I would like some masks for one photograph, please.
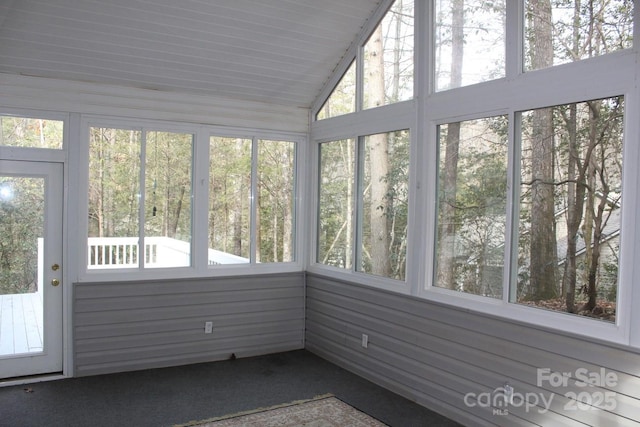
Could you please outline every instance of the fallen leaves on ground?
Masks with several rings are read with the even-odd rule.
[[[576,314],[584,316],[612,322],[615,322],[616,318],[616,303],[604,300],[598,300],[593,310],[585,310],[586,301],[580,301],[576,302]],[[528,301],[520,301],[521,304],[542,308],[554,311],[566,312],[566,305],[564,299],[550,299],[552,300]]]

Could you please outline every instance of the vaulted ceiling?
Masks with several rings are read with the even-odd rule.
[[[0,73],[5,73],[81,81],[222,97],[292,106],[309,107],[329,78],[332,72],[369,18],[380,4],[380,0],[0,0]]]

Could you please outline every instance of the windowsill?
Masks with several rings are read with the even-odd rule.
[[[438,302],[447,305],[492,316],[527,324],[534,328],[543,328],[573,335],[577,335],[627,346],[630,345],[628,334],[619,318],[615,323],[562,312],[557,312],[540,308],[506,302],[502,300],[484,297],[438,288],[431,288],[419,291],[418,296],[427,300]]]
[[[402,294],[410,295],[410,287],[407,281],[402,281],[345,269],[314,263],[307,267],[306,272],[318,274],[323,276],[351,282]]]
[[[83,283],[128,282],[156,280],[205,279],[208,278],[242,276],[250,276],[264,274],[291,273],[302,272],[304,271],[300,263],[266,263],[264,264],[240,264],[210,267],[203,269],[196,269],[191,267],[173,268],[155,268],[142,271],[138,269],[126,269],[92,270],[83,272],[75,282]]]
[[[628,330],[624,327],[624,319],[618,318],[616,323],[612,323],[601,320],[512,303],[508,303],[501,300],[438,288],[433,288],[413,290],[409,283],[318,264],[307,267],[308,272],[341,281],[414,297],[429,302],[433,302],[444,305],[456,310],[470,312],[521,324],[533,328],[570,336],[578,336],[607,343],[618,345],[624,348],[631,348]]]

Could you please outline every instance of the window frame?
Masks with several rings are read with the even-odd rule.
[[[231,276],[303,271],[304,247],[304,227],[299,218],[303,218],[305,209],[302,188],[304,168],[300,166],[305,154],[306,135],[297,133],[278,132],[256,129],[235,128],[144,119],[136,120],[111,116],[81,115],[80,122],[79,143],[75,161],[78,165],[78,226],[71,256],[78,260],[78,282],[86,283],[97,282],[126,282],[130,281]],[[87,268],[88,256],[87,246],[88,226],[88,189],[89,163],[89,129],[92,127],[184,133],[193,134],[192,185],[192,218],[191,261],[190,266],[158,268],[92,269]],[[254,145],[259,140],[271,140],[294,142],[296,150],[295,159],[293,206],[294,216],[293,261],[289,262],[259,264],[254,262],[250,263],[208,266],[208,232],[202,233],[197,230],[208,230],[209,164],[209,141],[211,136],[252,139]],[[252,159],[252,169],[256,168],[256,159]],[[252,184],[252,199],[256,195]],[[250,239],[255,240],[255,234]]]
[[[360,184],[363,164],[362,153],[365,137],[372,135],[403,131],[407,131],[409,135],[409,148],[408,217],[408,230],[413,230],[419,222],[415,219],[416,181],[416,157],[417,150],[416,137],[409,123],[408,116],[404,115],[402,119],[390,120],[398,124],[406,124],[406,127],[389,128],[389,124],[382,124],[377,120],[378,125],[375,132],[359,132],[349,135],[336,136],[320,139],[314,139],[313,144],[314,150],[309,157],[312,166],[308,175],[312,188],[311,207],[313,226],[309,227],[314,233],[306,244],[309,248],[307,271],[313,272],[393,291],[409,295],[416,276],[413,266],[422,264],[414,259],[416,252],[409,249],[416,245],[420,235],[413,233],[408,233],[407,239],[406,272],[404,280],[400,280],[364,272],[359,267],[362,239],[360,230],[362,214],[359,210],[362,204],[362,196],[360,192]],[[350,268],[342,268],[320,263],[317,259],[318,246],[319,214],[319,174],[320,148],[322,144],[348,139],[354,140],[354,174],[352,181],[354,192],[352,202],[354,208],[353,227],[351,239],[352,245],[352,264]],[[411,103],[398,106],[399,103],[372,109],[364,110],[364,115],[374,110],[379,110],[384,114],[384,110],[393,110],[397,108],[406,109],[414,105]],[[323,122],[331,120],[326,118]]]
[[[86,148],[86,157],[81,161],[86,171],[80,184],[83,192],[80,198],[83,211],[82,215],[84,219],[82,235],[84,239],[83,247],[87,248],[88,229],[88,215],[89,159],[90,155],[89,140],[89,128],[108,128],[122,130],[139,131],[143,134],[140,147],[141,168],[138,176],[140,188],[145,190],[139,196],[140,207],[138,209],[138,217],[140,222],[138,226],[138,238],[146,238],[144,219],[141,212],[147,200],[146,187],[146,166],[141,166],[147,162],[147,144],[145,135],[149,132],[163,132],[193,134],[192,144],[191,181],[191,226],[190,261],[188,266],[170,267],[145,267],[144,255],[138,254],[138,266],[130,268],[88,269],[88,250],[81,251],[81,272],[88,277],[93,276],[125,276],[134,277],[139,275],[144,276],[148,275],[155,276],[152,272],[157,269],[157,276],[162,276],[162,272],[173,272],[179,274],[194,268],[195,238],[195,206],[194,202],[196,175],[195,171],[196,163],[196,148],[197,134],[187,126],[175,126],[166,122],[156,122],[110,119],[105,120],[95,119],[89,119],[83,127],[83,133],[86,137],[81,140]]]
[[[208,270],[241,268],[272,265],[300,265],[300,256],[298,248],[305,246],[299,240],[298,214],[300,207],[298,200],[301,177],[300,156],[299,152],[303,144],[299,138],[281,134],[277,137],[273,134],[241,133],[211,132],[207,141],[207,171],[209,170],[210,160],[210,138],[216,137],[227,138],[237,138],[251,141],[251,186],[250,190],[249,223],[250,232],[249,243],[249,263],[243,263],[213,266],[208,264]],[[293,261],[260,263],[256,261],[257,246],[259,243],[257,239],[257,230],[260,224],[257,223],[257,213],[259,196],[257,186],[259,158],[259,145],[261,141],[288,142],[293,143],[295,152],[294,156],[293,175],[294,181],[293,185],[292,226],[293,237],[291,242],[293,251]],[[209,195],[207,178],[207,203]]]
[[[0,108],[0,116],[11,117],[35,119],[52,120],[63,122],[62,147],[58,148],[23,147],[5,146],[0,145],[0,158],[8,160],[22,160],[27,159],[35,161],[56,162],[65,162],[67,155],[69,142],[70,122],[69,114],[65,113],[39,110],[7,108]]]
[[[429,261],[435,259],[435,217],[428,227],[426,246],[428,267],[426,272],[424,289],[418,290],[418,296],[524,325],[529,325],[622,344],[640,345],[640,330],[632,331],[632,317],[639,315],[632,313],[631,300],[640,301],[640,289],[633,290],[633,255],[640,240],[632,216],[640,207],[640,198],[630,193],[640,180],[640,174],[632,167],[633,163],[629,158],[638,158],[638,149],[633,147],[632,134],[637,139],[640,129],[632,118],[638,116],[638,90],[632,86],[635,73],[633,63],[638,51],[636,46],[632,49],[622,50],[606,55],[538,70],[523,71],[520,62],[517,68],[507,66],[507,78],[431,94],[429,105],[438,105],[440,111],[427,107],[427,140],[436,141],[436,129],[439,124],[507,113],[509,124],[509,161],[507,183],[509,190],[507,204],[512,210],[508,213],[505,255],[505,270],[510,272],[503,277],[503,299],[492,301],[488,298],[441,289],[433,285],[433,264]],[[611,323],[560,312],[552,312],[538,308],[524,306],[509,302],[509,293],[516,273],[517,219],[513,205],[519,203],[514,193],[519,177],[516,134],[520,112],[546,107],[611,97],[621,95],[625,98],[623,157],[623,188],[622,227],[624,231],[621,236],[616,321]],[[507,64],[514,64],[514,58],[523,48],[507,43]],[[433,160],[436,156],[435,142],[429,143],[429,152],[426,169],[434,170],[437,166]],[[507,34],[513,26],[513,14],[521,8],[508,1]],[[423,196],[430,201],[437,195],[435,187]],[[437,178],[433,172],[426,181],[434,183]],[[522,29],[523,19],[518,19],[518,27]],[[524,91],[528,91],[526,98],[519,95]],[[600,85],[593,85],[593,80],[599,81]]]
[[[394,4],[396,0],[383,0],[378,8],[360,33],[358,37],[349,48],[336,68],[332,76],[325,85],[311,107],[311,122],[321,122],[339,117],[348,116],[369,110],[382,109],[399,104],[414,102],[418,93],[418,83],[421,79],[421,74],[418,73],[417,61],[422,55],[417,47],[420,37],[417,24],[423,20],[418,17],[423,11],[423,2],[419,0],[414,0],[414,20],[413,43],[414,48],[413,59],[414,68],[412,90],[412,98],[392,103],[374,107],[364,107],[364,56],[365,46]],[[355,112],[319,119],[319,114],[352,65],[355,67]]]
[[[349,138],[397,129],[409,128],[411,135],[410,223],[409,248],[406,284],[396,286],[374,276],[315,263],[316,238],[309,244],[310,252],[308,271],[331,278],[404,294],[526,327],[586,338],[595,342],[606,342],[640,349],[640,319],[640,311],[632,308],[640,306],[640,286],[634,283],[634,278],[640,277],[640,266],[636,266],[640,251],[640,225],[636,224],[636,212],[640,211],[640,168],[635,167],[640,161],[640,89],[635,83],[640,76],[637,65],[640,55],[638,41],[630,48],[591,58],[537,70],[524,71],[524,1],[507,1],[505,74],[502,78],[439,92],[435,92],[433,52],[424,48],[433,45],[433,1],[416,2],[414,100],[367,110],[359,110],[349,115],[311,122],[311,139],[314,144]],[[517,219],[513,213],[513,206],[517,202],[514,183],[519,183],[519,169],[515,163],[518,158],[514,142],[520,112],[546,107],[624,95],[625,102],[622,193],[624,202],[622,207],[618,288],[616,319],[614,323],[509,303],[510,281],[516,267],[515,256]],[[502,299],[495,299],[433,287],[436,236],[437,192],[437,125],[492,116],[506,115],[509,122],[508,139],[508,212]],[[640,7],[634,7],[634,35],[640,34]],[[364,29],[359,41],[367,40],[375,26],[370,25]],[[317,212],[317,181],[313,187],[312,211]],[[353,47],[345,59],[349,64],[358,52]],[[317,167],[317,148],[311,156],[312,166]],[[392,2],[388,1],[380,6],[384,10]],[[408,127],[404,125],[407,116],[411,116]],[[311,176],[318,177],[317,168]]]

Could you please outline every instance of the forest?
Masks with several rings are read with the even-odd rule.
[[[437,131],[438,192],[434,286],[501,300],[507,294],[508,301],[615,321],[620,229],[624,96],[599,99],[516,112],[514,124],[505,115],[441,124]],[[317,261],[324,264],[404,280],[408,211],[409,132],[400,131],[320,143],[319,206]],[[633,2],[626,0],[572,1],[564,0],[525,0],[523,73],[604,55],[632,47]],[[442,91],[505,77],[505,1],[438,0],[434,2],[434,89]],[[354,60],[315,118],[321,120],[406,99],[413,78],[405,50],[414,47],[405,40],[413,35],[413,3],[397,0],[363,48],[362,72]],[[507,182],[512,170],[520,176],[510,195]],[[517,164],[509,165],[509,147],[515,147]],[[357,99],[357,81],[362,74],[362,99]],[[515,141],[508,141],[509,128],[514,128]],[[508,198],[515,199],[514,208],[508,211]],[[511,230],[507,227],[510,216],[514,218]]]
[[[503,283],[508,283],[509,301],[615,321],[620,228],[624,101],[622,96],[553,106],[515,113],[516,123],[511,123],[503,116],[447,124],[439,127],[439,193],[436,286],[494,298],[504,298]],[[633,5],[632,1],[583,1],[526,0],[523,71],[527,72],[599,56],[631,47]],[[465,51],[475,49],[480,52],[498,45],[504,46],[504,31],[483,23],[488,13],[503,17],[505,2],[456,1],[440,2],[442,18],[441,30],[436,51],[442,53],[444,65],[439,65],[438,83],[447,88],[483,81],[504,75],[504,64],[495,53],[495,69],[479,67],[480,75],[468,75]],[[518,201],[516,211],[507,211],[507,175],[511,169],[518,171],[520,181],[511,196]],[[506,234],[509,215],[516,215],[515,237]],[[517,163],[508,168],[508,145],[515,147]],[[509,126],[515,127],[515,141],[508,141]],[[475,13],[481,2],[484,13]],[[506,254],[506,247],[516,247]]]
[[[140,261],[137,247],[111,246],[105,238],[137,238],[143,234],[145,241],[143,265],[149,267],[190,266],[193,212],[193,187],[194,138],[193,134],[142,130],[133,130],[92,127],[90,131],[89,222],[89,238],[103,238],[103,246],[91,247],[90,266],[139,267]],[[209,143],[209,195],[208,224],[209,264],[291,262],[294,254],[294,184],[296,147],[294,142],[220,137],[211,136]],[[134,259],[127,266],[119,259]],[[171,253],[170,259],[164,257],[162,252]],[[252,233],[256,243],[252,243]]]

